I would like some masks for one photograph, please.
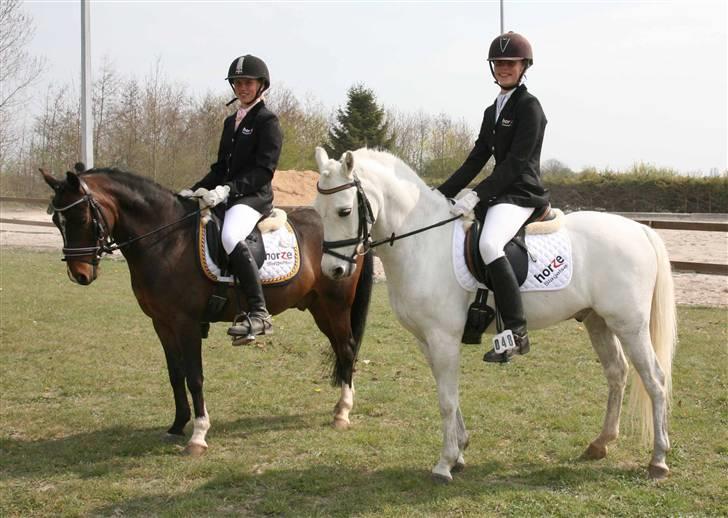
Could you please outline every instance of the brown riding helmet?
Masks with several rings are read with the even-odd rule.
[[[500,60],[526,60],[529,67],[533,64],[533,58],[532,47],[525,37],[517,33],[511,31],[495,38],[491,44],[489,49],[488,58],[489,62]]]

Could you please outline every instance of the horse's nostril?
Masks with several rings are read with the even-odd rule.
[[[333,269],[333,275],[335,278],[339,278],[343,276],[344,272],[344,268],[340,266],[338,266]]]
[[[77,278],[78,283],[82,285],[88,285],[89,283],[89,278],[84,274],[79,274]]]

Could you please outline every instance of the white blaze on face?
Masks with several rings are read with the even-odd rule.
[[[58,212],[57,214],[58,220],[59,225],[63,240],[64,244],[68,243],[67,242],[66,227],[66,220],[62,213]]]

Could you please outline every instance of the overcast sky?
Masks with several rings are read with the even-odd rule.
[[[230,90],[223,78],[232,59],[247,52],[263,58],[270,68],[273,84],[283,84],[300,98],[310,94],[331,110],[345,103],[347,88],[360,81],[373,90],[382,106],[406,112],[445,113],[455,120],[463,119],[476,131],[484,110],[498,94],[485,61],[490,41],[500,32],[499,2],[160,2],[95,2],[91,4],[92,63],[97,69],[105,57],[122,76],[143,79],[160,58],[164,77],[187,86],[189,94],[225,93]],[[549,121],[541,160],[556,158],[575,170],[588,167],[624,169],[640,161],[685,172],[728,169],[728,0],[635,1],[505,1],[505,29],[522,33],[532,42],[535,63],[527,78],[528,89],[539,98]],[[80,83],[80,2],[26,1],[24,8],[33,18],[37,29],[30,52],[47,57],[48,67],[39,86]]]

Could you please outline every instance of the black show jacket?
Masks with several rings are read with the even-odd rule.
[[[492,173],[474,188],[482,203],[489,206],[499,203],[510,203],[525,207],[541,207],[548,204],[549,193],[543,186],[540,176],[540,154],[547,121],[540,104],[536,97],[527,92],[525,85],[520,85],[509,98],[502,110],[499,119],[495,120],[496,104],[488,107],[485,111],[481,128],[473,149],[461,167],[450,176],[438,189],[446,196],[451,198],[468,185],[482,169],[492,155],[495,159],[495,166]]]
[[[235,130],[235,113],[225,119],[219,147],[217,162],[211,165],[211,171],[192,187],[192,191],[200,187],[212,189],[219,185],[230,185],[230,193],[227,203],[228,207],[238,204],[248,205],[264,215],[268,215],[272,208],[273,196],[272,179],[278,163],[282,145],[282,136],[277,116],[266,108],[262,100],[251,108]]]

